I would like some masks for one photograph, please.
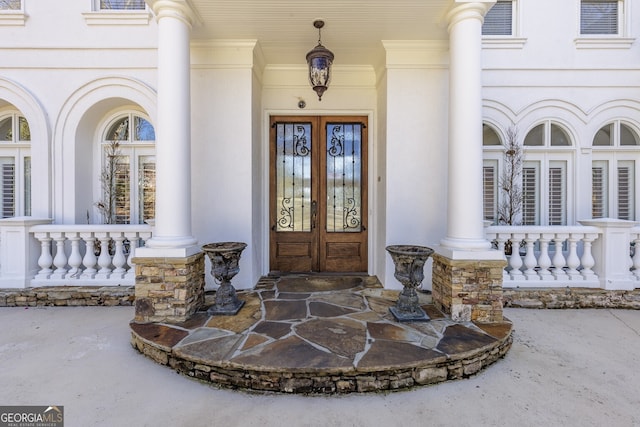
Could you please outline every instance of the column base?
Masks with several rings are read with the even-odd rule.
[[[503,270],[506,265],[506,261],[503,254],[501,259],[484,259],[469,259],[469,255],[457,254],[458,259],[444,255],[441,250],[433,255],[432,297],[434,305],[443,312],[451,316],[452,320],[459,322],[473,321],[483,323],[498,323],[503,321],[503,295],[502,288]],[[484,255],[490,258],[489,254]]]
[[[180,258],[174,257],[163,257],[145,258],[137,256],[133,259],[136,271],[135,300],[135,321],[141,323],[156,322],[179,323],[185,322],[204,305],[205,268],[203,252],[194,255]]]
[[[181,247],[151,247],[147,246],[141,247],[135,249],[134,257],[139,258],[184,258],[192,256],[202,251],[201,246],[192,245]]]

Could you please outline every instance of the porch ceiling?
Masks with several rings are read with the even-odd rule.
[[[305,63],[305,54],[317,44],[317,31],[312,24],[315,19],[322,19],[326,22],[322,32],[322,44],[334,52],[336,65],[379,64],[384,58],[381,40],[448,40],[444,17],[452,0],[327,0],[320,2],[305,0],[190,0],[201,20],[193,28],[192,36],[193,40],[226,39],[258,39],[267,64],[296,64]]]

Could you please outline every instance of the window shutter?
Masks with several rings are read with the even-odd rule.
[[[566,192],[564,176],[564,168],[560,167],[549,167],[549,225],[565,225],[566,221],[566,214],[565,209],[566,203],[565,196]]]
[[[538,174],[537,168],[533,167],[528,167],[524,166],[522,170],[522,191],[523,195],[522,214],[522,225],[537,225],[537,220],[538,216],[537,211],[538,202],[537,198]]]
[[[24,179],[24,216],[31,216],[32,209],[31,208],[31,157],[24,157],[24,167],[23,171]]]
[[[613,35],[618,34],[618,0],[581,0],[581,34],[586,35]]]
[[[144,156],[139,159],[139,214],[139,223],[144,223],[146,220],[155,218],[156,172],[155,156]]]
[[[592,167],[592,218],[604,218],[608,216],[607,179],[607,168],[606,162],[601,162],[595,163]]]
[[[485,165],[483,168],[483,204],[484,220],[490,221],[495,224],[496,218],[497,205],[496,194],[496,186],[497,182],[496,177],[496,169],[495,165]]]
[[[633,162],[620,162],[617,172],[618,188],[618,219],[629,220],[634,220],[634,206],[633,175]]]
[[[114,180],[115,224],[131,224],[130,196],[130,175],[129,156],[118,156]]]
[[[1,176],[2,206],[2,218],[7,218],[15,216],[15,164],[12,159],[4,159],[0,170]]]
[[[504,1],[498,0],[486,14],[482,28],[482,35],[512,35],[512,17],[513,11],[512,0]]]

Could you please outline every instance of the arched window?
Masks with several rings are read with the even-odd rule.
[[[522,170],[522,193],[523,197],[522,212],[522,225],[566,225],[572,209],[568,204],[567,195],[571,186],[569,181],[573,146],[568,132],[560,125],[548,120],[533,127],[526,135],[524,141],[524,160]]]
[[[102,198],[97,204],[98,208],[102,214],[104,223],[125,224],[143,223],[147,220],[155,217],[155,130],[149,121],[137,113],[129,113],[119,115],[108,123],[101,142],[102,148],[102,159],[100,179]]]
[[[618,120],[607,124],[597,131],[592,142],[593,152],[592,175],[592,218],[612,217],[627,220],[635,220],[637,210],[636,205],[637,201],[635,180],[638,175],[637,165],[638,149],[640,145],[640,139],[636,130],[629,124]]]
[[[31,136],[28,121],[15,110],[0,111],[0,214],[2,218],[31,215]]]

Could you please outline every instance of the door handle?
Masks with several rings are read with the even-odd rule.
[[[311,228],[314,229],[316,228],[317,212],[317,201],[313,200],[311,206]]]

